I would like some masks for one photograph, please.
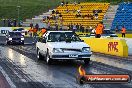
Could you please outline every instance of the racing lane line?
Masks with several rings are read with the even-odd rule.
[[[3,75],[7,81],[11,88],[16,88],[16,87],[7,74],[0,65],[0,70]]]

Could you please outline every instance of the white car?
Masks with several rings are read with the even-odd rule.
[[[43,38],[40,38],[36,44],[37,54],[37,58],[39,59],[43,59],[45,57],[47,64],[51,64],[53,60],[84,60],[85,63],[88,64],[90,60],[90,57],[92,53],[89,46],[80,39],[74,32],[70,31],[48,31],[48,32],[44,34]]]

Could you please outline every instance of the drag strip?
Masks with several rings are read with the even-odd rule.
[[[131,67],[132,63],[132,59],[126,58],[121,58],[117,57],[119,58],[113,57],[107,56],[107,57],[103,55],[95,54],[93,56],[92,54],[91,60],[97,62],[106,64],[112,66],[123,69],[126,69],[132,71],[132,65]],[[18,52],[23,54],[30,58],[33,58],[31,59],[36,60],[37,56],[36,58],[36,49],[34,45],[31,46],[31,45],[27,46],[8,46],[14,50],[18,51]]]
[[[37,63],[31,59],[27,58],[29,57],[23,56],[23,55],[18,53],[11,49],[7,48],[5,48],[4,46],[5,52],[3,51],[4,55],[5,53],[4,58],[5,57],[13,62],[11,63],[18,67],[18,66],[22,66],[19,68],[22,68],[23,72],[26,72],[23,74],[27,74],[30,77],[36,82],[40,82],[42,84],[46,87],[62,87],[62,86],[67,88],[72,87],[77,87],[78,85],[74,82],[70,81],[70,83],[68,79],[64,79],[63,77],[69,78],[64,74],[60,73],[59,74],[58,70],[54,69],[51,68],[46,65],[44,66],[43,67],[44,63],[42,66],[42,63]],[[12,52],[15,55],[11,55]],[[7,52],[5,51],[9,51],[10,52]],[[10,50],[5,50],[8,49]],[[12,57],[13,56],[15,57]]]
[[[88,84],[81,86],[76,83],[76,77],[78,69],[79,66],[84,64],[84,63],[80,61],[66,62],[59,61],[54,63],[56,64],[49,66],[44,62],[46,61],[37,61],[36,58],[36,53],[35,46],[33,45],[18,46],[20,45],[16,46],[6,46],[0,47],[2,56],[2,59],[4,63],[8,62],[7,65],[9,64],[15,66],[15,68],[19,68],[17,69],[21,71],[17,71],[14,68],[14,72],[15,70],[17,75],[22,74],[26,76],[25,78],[26,80],[25,82],[22,75],[22,78],[21,75],[19,76],[21,80],[21,82],[27,83],[31,81],[35,83],[39,83],[40,84],[35,86],[40,86],[37,88],[41,88],[41,86],[48,87],[56,87],[73,88],[77,87],[88,88],[126,88],[131,88],[132,84],[132,83],[124,84]],[[132,65],[130,61],[126,61],[122,59],[123,60],[118,59],[103,57],[104,56],[93,55],[92,58],[90,65],[86,66],[85,65],[85,70],[86,70],[88,74],[132,74],[132,68],[131,70]],[[30,84],[29,87],[30,87],[34,86]],[[30,77],[30,81],[29,79]],[[128,67],[130,68],[127,68]]]

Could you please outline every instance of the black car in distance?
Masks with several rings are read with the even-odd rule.
[[[15,31],[11,32],[8,32],[6,35],[6,42],[8,45],[13,44],[20,44],[24,45],[24,37],[21,32]]]

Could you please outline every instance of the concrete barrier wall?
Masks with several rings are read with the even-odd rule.
[[[91,48],[91,49],[93,52],[97,52],[106,54],[119,56],[124,57],[128,57],[128,47],[125,40],[121,39],[117,39],[107,38],[92,38],[84,37],[80,37],[83,41],[84,39],[84,42],[88,44]]]

